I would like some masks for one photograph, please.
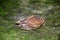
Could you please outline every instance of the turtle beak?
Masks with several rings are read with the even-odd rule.
[[[16,25],[21,25],[19,24],[21,23],[19,19],[16,23]]]

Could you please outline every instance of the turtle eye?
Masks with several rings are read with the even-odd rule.
[[[19,23],[16,23],[16,25],[19,25]]]

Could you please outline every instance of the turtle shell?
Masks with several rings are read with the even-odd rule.
[[[30,15],[32,16],[28,16],[22,19],[23,20],[19,20],[16,22],[16,26],[17,24],[20,28],[21,26],[21,29],[28,30],[30,30],[38,28],[44,23],[45,19],[45,18],[34,15]]]

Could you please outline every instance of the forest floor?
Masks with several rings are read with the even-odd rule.
[[[53,14],[49,15],[45,21],[45,25],[44,25],[39,28],[35,30],[28,31],[22,30],[18,27],[17,28],[14,22],[14,20],[8,20],[0,19],[0,40],[60,40],[60,27],[59,22],[60,24],[60,19],[57,17],[60,17],[60,13],[55,13],[57,14]]]

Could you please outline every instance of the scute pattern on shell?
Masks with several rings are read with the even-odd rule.
[[[45,19],[45,18],[37,16],[38,15],[30,15],[32,16],[28,16],[21,20],[19,20],[15,23],[20,27],[22,28],[20,29],[29,30],[35,29],[39,27],[44,23]]]

